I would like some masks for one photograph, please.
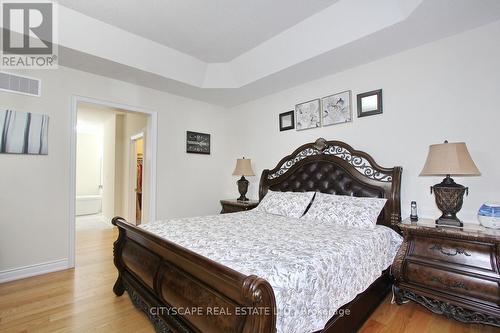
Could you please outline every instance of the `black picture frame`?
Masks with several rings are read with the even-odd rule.
[[[203,154],[208,155],[211,153],[210,150],[211,149],[210,134],[203,133],[190,131],[186,131],[186,153],[199,154]]]
[[[282,113],[279,114],[279,125],[280,131],[285,131],[290,130],[295,128],[295,111],[293,110],[290,111]],[[284,126],[284,118],[286,118],[287,117],[291,117],[291,124],[292,125]]]
[[[357,108],[358,118],[375,115],[384,113],[383,112],[383,108],[382,89],[377,89],[379,90],[375,90],[368,92],[363,93],[357,95]],[[371,108],[368,110],[363,111],[363,99],[372,96],[376,96],[377,98],[377,104],[375,108]]]

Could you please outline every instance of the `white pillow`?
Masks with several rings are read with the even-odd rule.
[[[313,202],[307,213],[301,218],[308,219],[318,220],[322,222],[353,227],[374,228],[380,213],[384,207],[387,199],[383,198],[352,197],[350,196],[334,195],[321,193],[317,193]]]
[[[269,190],[256,209],[256,210],[266,212],[272,214],[295,218],[299,218],[303,215],[310,203],[315,193],[316,192],[278,192]]]

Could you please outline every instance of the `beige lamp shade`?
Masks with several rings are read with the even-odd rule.
[[[241,159],[237,159],[237,162],[234,170],[233,173],[234,176],[253,176],[255,175],[251,167],[251,159],[247,159],[243,158]]]
[[[455,143],[446,143],[440,144],[430,145],[427,159],[420,176],[444,176],[448,175],[463,176],[479,176],[481,174],[471,157],[465,143],[461,142]]]

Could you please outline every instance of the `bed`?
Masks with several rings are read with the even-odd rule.
[[[251,333],[304,332],[303,327],[313,328],[318,332],[353,332],[360,328],[370,314],[386,296],[392,285],[388,259],[380,259],[380,265],[370,270],[371,263],[382,257],[373,253],[388,252],[386,258],[392,258],[398,241],[389,229],[397,230],[396,223],[400,222],[400,197],[401,167],[385,168],[379,166],[370,155],[354,149],[343,142],[319,139],[312,143],[305,144],[281,160],[274,169],[263,171],[259,188],[259,196],[261,201],[268,191],[299,192],[312,191],[361,197],[387,198],[387,202],[377,221],[378,227],[372,230],[334,230],[315,226],[314,221],[285,220],[257,211],[189,219],[171,220],[166,223],[154,222],[138,228],[117,217],[112,220],[119,230],[119,236],[114,245],[114,263],[118,270],[118,278],[112,290],[120,297],[126,290],[136,306],[145,312],[158,332],[236,332]],[[329,283],[329,279],[336,279],[331,266],[342,266],[342,262],[331,258],[354,252],[359,258],[349,267],[351,274],[363,277],[362,281],[352,282],[356,286],[351,291],[332,296],[322,290],[342,283]],[[321,301],[321,309],[330,307],[336,311],[318,314],[304,313],[284,314],[284,306],[290,302],[311,309]],[[281,287],[284,280],[299,288],[293,295]],[[323,280],[315,278],[316,284],[308,293],[306,279],[317,276],[327,277]],[[282,272],[291,272],[296,266],[301,274],[288,276]],[[255,261],[252,257],[264,258],[266,253],[272,253],[266,260]],[[242,233],[246,238],[237,244],[233,244]],[[316,298],[307,298],[315,290]],[[274,248],[266,249],[267,244],[275,244]],[[301,258],[309,258],[308,262],[300,262]],[[381,275],[377,269],[386,268]],[[309,246],[300,248],[306,242]],[[300,251],[311,250],[308,254]],[[369,251],[355,250],[362,248]]]

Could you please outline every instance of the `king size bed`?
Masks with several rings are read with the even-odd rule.
[[[136,227],[117,217],[112,220],[119,230],[119,236],[114,245],[114,262],[119,275],[113,289],[119,297],[126,290],[136,306],[145,312],[158,332],[200,332],[207,333],[240,332],[244,333],[355,332],[390,291],[392,283],[389,268],[401,242],[396,225],[401,220],[400,197],[401,167],[383,168],[368,154],[354,149],[343,142],[320,139],[313,143],[305,144],[281,160],[274,169],[262,171],[259,192],[260,205],[253,211],[213,216],[153,222]],[[308,217],[318,207],[321,197],[334,194],[335,200],[351,197],[384,200],[377,212],[373,228],[345,226],[326,223],[322,220]],[[309,198],[304,203],[307,214],[289,215],[300,205],[285,200],[282,214],[271,213],[265,209],[264,199],[269,192],[268,198],[277,193]]]

